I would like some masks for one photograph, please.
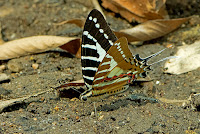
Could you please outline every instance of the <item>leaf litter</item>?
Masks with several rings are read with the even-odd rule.
[[[166,69],[165,73],[176,74],[180,74],[185,73],[190,71],[195,70],[200,67],[200,41],[196,41],[195,43],[188,45],[181,46],[176,49],[178,49],[176,54],[174,55],[178,57],[179,58],[171,59],[165,63],[164,68],[166,68]]]
[[[172,107],[165,104],[158,104],[161,106],[146,104],[148,105],[142,106],[137,106],[132,109],[132,107],[128,106],[128,105],[124,108],[121,107],[119,110],[114,110],[114,112],[103,112],[102,118],[104,115],[104,118],[102,119],[103,123],[107,125],[108,121],[104,119],[108,117],[106,113],[111,114],[115,116],[115,112],[122,111],[123,111],[123,115],[127,115],[126,116],[122,116],[122,118],[127,118],[128,121],[124,127],[118,126],[117,127],[117,122],[121,122],[121,117],[117,116],[116,117],[112,117],[112,119],[117,120],[114,122],[110,122],[108,123],[112,125],[110,126],[116,126],[117,129],[113,128],[109,132],[115,131],[120,132],[120,130],[126,131],[127,126],[132,126],[134,130],[134,132],[144,132],[148,129],[152,130],[152,132],[156,132],[156,130],[160,129],[160,131],[168,132],[165,130],[168,128],[173,128],[167,125],[171,125],[165,122],[166,119],[170,121],[171,117],[175,117],[174,113],[175,107],[171,108]],[[56,115],[56,119],[66,119],[63,123],[62,121],[62,126],[64,126],[66,132],[66,127],[64,123],[67,122],[70,124],[70,127],[67,129],[76,130],[79,124],[81,124],[80,128],[84,127],[83,132],[86,128],[84,124],[82,124],[83,120],[87,125],[88,126],[93,126],[92,128],[105,132],[105,128],[107,132],[107,128],[103,126],[102,127],[100,123],[97,127],[92,121],[97,122],[91,118],[88,121],[84,118],[89,116],[85,112],[83,116],[79,113],[82,107],[82,105],[78,105],[76,102],[72,104],[74,106],[72,107],[68,107],[68,101],[63,100],[56,104],[60,109],[61,110],[55,112],[58,112],[54,114],[59,114],[59,118]],[[144,129],[144,121],[142,116],[141,118],[139,113],[142,113],[146,118],[146,113],[143,111],[147,111],[151,116],[148,116],[148,119],[154,121],[154,125],[147,125],[146,123],[145,128],[146,126],[149,128]],[[178,122],[184,120],[182,119],[183,115],[185,116],[185,114],[181,114],[184,112],[188,112],[186,111],[182,111],[182,109],[178,108],[176,112],[176,116],[180,119],[178,120],[174,120],[181,125],[189,127],[188,126],[188,124],[182,125],[183,122]],[[155,124],[157,124],[157,123],[162,125],[163,122],[167,126],[164,128],[161,127],[157,129],[154,129]],[[33,111],[37,111],[38,110],[40,114],[37,115],[44,114],[40,112],[41,108],[38,107],[40,105],[36,105],[38,106],[36,107],[33,107]],[[170,118],[164,117],[161,111],[159,110],[164,109],[163,113],[167,113],[170,117]],[[75,112],[77,116],[77,114],[80,115],[80,120],[78,121],[73,116]],[[192,119],[189,113],[188,116],[183,119],[191,121],[194,117]],[[137,122],[134,126],[131,122],[135,122],[132,120],[136,118]],[[160,118],[164,119],[164,121],[162,121],[158,122],[157,119]],[[74,125],[69,123],[69,122],[73,122],[75,119],[78,123],[74,122]],[[57,125],[53,121],[52,125],[53,124],[55,128],[60,125],[55,126]],[[58,130],[62,130],[62,127],[58,128],[60,129],[55,129],[57,133]],[[41,105],[42,109],[46,103],[42,103]],[[156,120],[151,117],[155,117],[155,115],[160,115],[158,116],[157,116]],[[134,116],[134,115],[135,115],[139,114],[139,118]],[[94,108],[90,106],[89,111]],[[52,112],[50,115],[52,118],[50,119],[53,119]],[[185,128],[180,128],[183,129],[181,132],[185,131]],[[29,124],[31,127],[31,122],[29,119]],[[110,100],[114,101],[112,96]],[[174,125],[174,121],[173,119],[172,125]],[[23,102],[23,99],[21,99],[20,102]],[[142,128],[138,131],[137,128]],[[158,108],[159,107],[162,109],[158,110]],[[84,109],[88,108],[84,106]],[[151,111],[153,107],[154,108],[153,111]],[[193,116],[196,113],[192,113]],[[30,115],[34,117],[34,114]],[[129,120],[129,116],[132,117]],[[195,122],[193,126],[196,126]],[[35,130],[35,127],[31,129]],[[104,129],[99,129],[101,127]],[[16,101],[14,100],[13,100],[14,103]],[[27,111],[31,109],[27,108],[28,109]],[[10,101],[12,104],[12,100]],[[112,105],[114,105],[115,106],[113,102]],[[63,107],[60,105],[64,105]],[[132,112],[128,111],[132,110]],[[48,116],[47,114],[44,115]],[[132,114],[133,116],[129,115]],[[49,103],[48,100],[47,103]],[[71,111],[76,111],[73,113],[74,112]],[[158,111],[158,113],[155,112]],[[28,132],[30,132],[29,129]],[[64,104],[62,103],[65,102]],[[120,112],[119,115],[121,114]],[[141,119],[142,121],[139,120]],[[42,129],[44,128],[43,126]]]
[[[57,47],[68,43],[69,42],[73,40],[80,39],[77,37],[68,37],[50,36],[31,36],[33,37],[28,37],[11,41],[5,43],[1,45],[0,46],[0,60],[4,60],[26,55],[36,53],[43,52]],[[75,53],[75,52],[71,49],[73,52],[74,55]]]
[[[165,9],[165,0],[125,0],[127,1],[121,0],[103,0],[102,5],[102,6],[111,10],[116,13],[120,13],[119,14],[130,22],[134,21],[132,20],[134,19],[139,22],[145,22],[149,20],[160,19],[167,19],[169,18],[166,10]]]

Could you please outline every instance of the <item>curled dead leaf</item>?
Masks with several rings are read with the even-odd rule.
[[[168,20],[160,19],[148,21],[144,23],[138,25],[132,28],[128,29],[120,30],[119,32],[115,32],[115,33],[118,38],[123,37],[123,36],[127,38],[129,42],[140,41],[145,41],[157,38],[165,35],[171,32],[177,28],[182,24],[190,19],[191,18],[180,18],[178,19],[172,19]]]
[[[166,10],[165,9],[165,1],[167,0],[101,0],[103,1],[102,6],[111,10],[116,13],[120,13],[119,14],[130,22],[134,19],[139,22],[144,22],[148,20],[159,19],[167,19],[169,18]]]
[[[48,92],[52,90],[53,89],[48,89],[50,90],[40,92],[36,94],[30,95],[20,98],[13,99],[7,100],[0,100],[0,113],[1,113],[8,107],[14,106],[14,105],[18,104],[22,104],[23,105],[25,100],[26,100],[30,103],[31,102],[36,100],[29,100],[31,101],[27,100],[31,98],[33,97],[36,98],[38,96]]]
[[[178,57],[179,58],[171,59],[165,63],[164,68],[168,69],[164,72],[167,73],[176,74],[180,74],[194,70],[200,67],[200,49],[200,41],[196,41],[196,42],[190,45],[186,45],[178,47],[178,50],[176,54],[174,55]]]
[[[33,37],[28,37],[11,41],[5,43],[1,45],[0,46],[0,60],[4,60],[17,57],[26,55],[34,53],[43,52],[50,49],[55,48],[73,40],[78,39],[80,38],[72,37],[68,37],[50,36],[31,36]]]

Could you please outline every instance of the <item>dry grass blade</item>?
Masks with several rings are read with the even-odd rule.
[[[178,52],[174,55],[180,58],[171,59],[167,62],[165,64],[164,68],[168,69],[164,72],[167,73],[176,74],[180,74],[188,72],[196,69],[200,67],[200,41],[196,41],[196,42],[190,45],[186,45],[178,47]]]
[[[119,13],[119,14],[130,22],[134,19],[139,22],[144,22],[149,20],[158,19],[167,19],[168,17],[167,11],[165,9],[165,0],[125,0],[127,1],[121,0],[103,0],[102,6],[106,8],[108,8],[114,12]]]
[[[191,18],[178,18],[180,19],[162,20],[154,20],[148,21],[144,23],[138,25],[132,28],[128,29],[120,30],[119,32],[115,32],[116,36],[119,38],[123,36],[125,36],[128,40],[129,42],[140,41],[145,41],[157,38],[165,35],[171,32],[177,28],[182,24],[190,19]]]
[[[11,41],[7,42],[2,45],[0,45],[0,60],[4,60],[17,57],[22,56],[29,54],[41,52],[52,49],[67,43],[68,42],[76,39],[78,38],[72,37],[68,37],[50,36],[31,36],[33,37],[28,37]]]

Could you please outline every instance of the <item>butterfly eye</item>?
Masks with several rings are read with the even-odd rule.
[[[80,98],[84,101],[87,101],[87,96],[82,96],[82,98]]]

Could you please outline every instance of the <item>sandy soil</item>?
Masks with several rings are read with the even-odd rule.
[[[149,75],[153,81],[146,83],[137,83],[129,88],[127,92],[107,98],[99,102],[95,103],[97,111],[97,117],[95,116],[93,103],[81,102],[78,98],[78,94],[70,88],[63,89],[59,98],[57,91],[50,91],[44,94],[26,100],[22,103],[6,108],[0,115],[0,133],[120,133],[140,133],[144,134],[161,133],[200,133],[200,108],[198,107],[194,110],[189,106],[184,108],[181,103],[164,103],[160,101],[155,101],[156,98],[165,98],[169,100],[187,100],[191,93],[200,92],[200,69],[195,70],[181,75],[173,75],[163,73],[163,63],[153,66],[154,70]],[[39,35],[76,36],[81,37],[82,29],[73,24],[66,24],[58,26],[53,24],[66,20],[77,18],[86,18],[87,14],[94,8],[90,0],[85,1],[79,0],[34,0],[30,1],[22,0],[8,0],[6,1],[0,1],[0,19],[2,27],[2,34],[4,41],[7,41],[30,36]],[[61,84],[82,78],[80,60],[65,52],[56,49],[46,52],[22,57],[5,61],[0,61],[2,65],[7,66],[2,72],[10,76],[10,80],[1,82],[0,89],[0,100],[17,98],[48,90]],[[186,25],[171,33],[161,38],[151,41],[146,42],[140,46],[132,46],[131,50],[134,54],[138,53],[143,57],[150,55],[164,48],[164,45],[171,43],[175,45],[175,48],[166,51],[161,55],[155,58],[152,62],[174,54],[177,47],[183,44],[183,42],[190,44],[196,40],[200,39],[200,35],[193,35],[191,30],[200,30],[199,21],[194,21],[192,25]],[[199,19],[200,11],[199,0],[195,1],[187,0],[180,3],[178,1],[169,0],[167,3],[167,9],[171,18],[179,18],[194,15]],[[108,21],[112,28],[116,30],[131,27],[126,21],[119,17],[112,16],[110,12],[104,10]],[[35,63],[39,64],[38,69],[33,69],[31,65]],[[75,88],[82,92],[85,87]],[[12,65],[13,69],[7,67]],[[139,99],[133,99],[139,97]]]

